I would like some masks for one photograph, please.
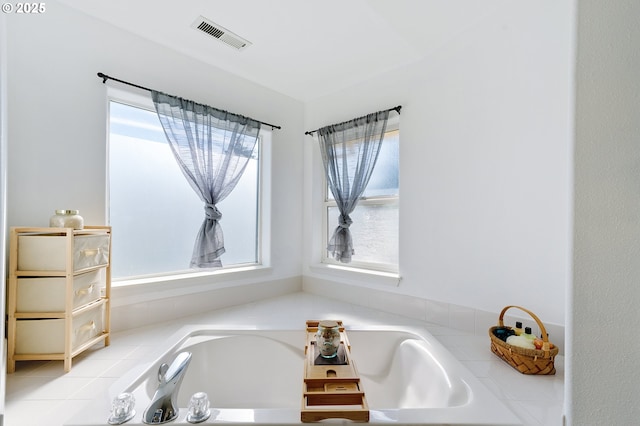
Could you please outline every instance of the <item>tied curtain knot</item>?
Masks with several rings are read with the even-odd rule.
[[[211,204],[207,203],[204,208],[205,212],[206,218],[214,221],[218,221],[222,219],[222,214],[217,208],[215,204]]]
[[[346,229],[348,229],[353,222],[349,215],[345,215],[341,214],[338,219],[339,228]]]

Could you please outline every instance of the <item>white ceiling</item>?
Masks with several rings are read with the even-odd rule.
[[[474,24],[492,14],[502,0],[286,0],[60,0],[58,1],[121,28],[301,101],[307,101],[352,85],[394,68],[423,59],[457,35],[472,28]],[[191,27],[200,15],[252,42],[251,46],[239,51]]]

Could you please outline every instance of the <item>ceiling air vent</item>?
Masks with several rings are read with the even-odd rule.
[[[238,50],[242,50],[252,44],[249,41],[229,31],[223,27],[201,16],[192,24],[192,27],[217,39]]]

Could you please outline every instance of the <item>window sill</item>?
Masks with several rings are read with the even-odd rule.
[[[345,279],[357,283],[362,283],[378,285],[398,287],[402,277],[397,273],[372,270],[346,266],[320,263],[309,266],[309,270],[314,273],[325,276],[329,275],[333,277]]]
[[[272,273],[272,267],[261,265],[251,265],[242,267],[214,270],[145,277],[130,279],[113,280],[111,290],[113,302],[112,306],[146,302],[163,298],[179,296],[254,283],[258,279],[263,279]]]
[[[153,275],[129,279],[114,279],[112,282],[112,287],[122,287],[127,286],[149,284],[172,281],[179,281],[184,282],[190,280],[196,280],[202,277],[210,277],[234,275],[239,275],[247,272],[267,269],[271,268],[263,265],[248,265],[248,266],[224,268],[222,269],[212,269],[195,272],[190,271],[186,272],[153,276]]]

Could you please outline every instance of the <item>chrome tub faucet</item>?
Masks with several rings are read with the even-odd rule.
[[[158,371],[158,377],[159,385],[155,392],[150,404],[143,414],[143,421],[147,424],[162,424],[167,423],[173,420],[178,416],[177,397],[179,389],[192,357],[191,352],[180,352],[173,361],[170,366],[165,363],[161,364]]]

